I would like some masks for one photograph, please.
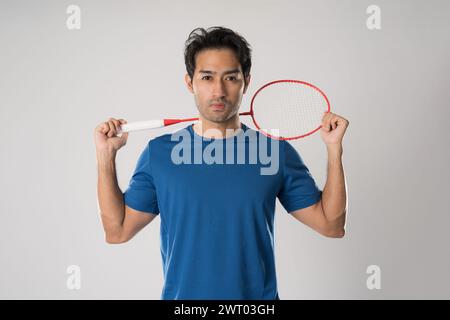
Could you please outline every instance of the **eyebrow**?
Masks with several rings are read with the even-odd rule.
[[[241,71],[238,69],[232,69],[234,70],[229,70],[224,72],[223,74],[225,75],[227,74],[238,73]],[[199,70],[199,73],[210,74],[216,74],[217,72],[212,71],[208,70]]]

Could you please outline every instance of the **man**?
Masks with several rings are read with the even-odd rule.
[[[123,194],[118,186],[115,168],[115,154],[127,142],[128,134],[115,135],[125,120],[112,118],[96,127],[95,136],[98,171],[98,199],[107,243],[125,243],[160,214],[161,221],[160,235],[164,277],[163,299],[279,299],[277,288],[273,245],[273,227],[276,197],[290,214],[301,222],[327,237],[340,238],[344,236],[346,205],[345,179],[342,164],[342,139],[349,122],[336,114],[324,114],[321,135],[328,152],[328,174],[323,193],[317,186],[300,156],[288,142],[268,139],[269,149],[279,162],[276,172],[268,175],[261,174],[262,163],[249,163],[247,155],[245,164],[225,163],[221,161],[181,162],[176,158],[181,136],[188,137],[183,143],[183,159],[193,159],[196,147],[203,154],[211,154],[211,144],[219,142],[223,148],[214,150],[223,157],[244,150],[249,154],[253,143],[262,141],[263,135],[240,123],[238,113],[242,97],[250,84],[251,50],[244,38],[230,29],[215,27],[207,30],[195,29],[186,41],[185,58],[187,73],[184,78],[188,89],[193,95],[198,108],[200,121],[173,134],[162,135],[150,141],[141,154],[127,190]],[[241,138],[250,133],[255,133],[256,140]]]

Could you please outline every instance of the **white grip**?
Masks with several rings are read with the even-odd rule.
[[[121,125],[120,129],[117,133],[119,134],[125,132],[135,131],[142,130],[157,128],[164,127],[164,120],[147,120],[149,121],[144,121],[128,123]]]

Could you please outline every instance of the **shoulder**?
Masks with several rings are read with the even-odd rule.
[[[152,146],[154,148],[163,146],[167,144],[170,144],[179,140],[178,139],[177,137],[185,135],[190,135],[190,131],[189,131],[188,127],[185,127],[180,129],[173,132],[164,134],[153,138],[149,140],[148,144]]]
[[[282,142],[281,144],[283,152],[286,157],[298,156],[300,155],[300,151],[298,150],[298,146],[296,146],[291,142],[287,140],[282,140]]]
[[[280,145],[280,156],[281,156],[283,160],[282,161],[285,166],[291,166],[304,165],[303,159],[300,153],[296,148],[296,147],[289,142],[290,141],[283,140],[281,144]]]

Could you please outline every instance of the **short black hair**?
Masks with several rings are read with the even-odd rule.
[[[251,47],[244,37],[230,29],[219,26],[211,27],[206,30],[203,28],[196,28],[190,33],[185,43],[184,57],[185,59],[186,71],[192,80],[195,68],[195,63],[196,55],[201,51],[205,49],[222,49],[227,48],[233,50],[239,60],[245,78],[250,74],[251,66]]]

